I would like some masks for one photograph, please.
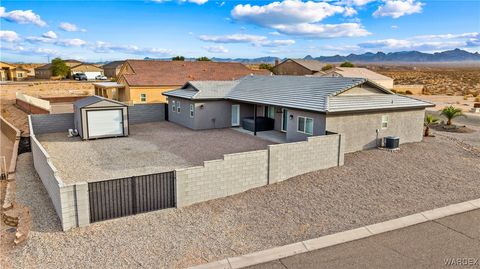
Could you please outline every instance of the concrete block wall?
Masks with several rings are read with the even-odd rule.
[[[291,143],[271,145],[269,147],[269,183],[279,182],[292,177],[306,173],[335,166],[343,165],[343,155],[342,136],[338,134],[332,134],[330,135],[308,137],[307,141]]]
[[[6,161],[8,166],[7,168],[8,178],[13,177],[16,169],[16,162],[17,158],[20,139],[20,131],[14,126],[2,117],[0,115],[0,132],[2,132],[5,137],[9,140],[12,145],[12,152],[6,152],[3,154],[7,159]],[[4,144],[6,143],[1,143]]]
[[[239,193],[254,188],[266,185],[268,181],[268,150],[260,150],[241,153],[229,154],[225,155],[223,160],[206,161],[203,166],[181,169],[176,169],[176,175],[177,207],[185,206],[196,203]]]
[[[153,103],[151,104],[136,104],[132,106],[129,106],[129,120],[130,124],[134,124],[150,122],[165,121],[165,103]]]
[[[74,113],[63,113],[61,114],[35,115],[30,115],[31,119],[31,124],[34,132],[38,135],[38,134],[58,132],[65,132],[67,135],[68,129],[74,129]]]
[[[35,135],[32,120],[32,116],[29,116],[30,134],[30,138],[35,170],[36,170],[51,199],[53,205],[62,225],[63,230],[65,231],[75,227],[85,226],[89,224],[89,211],[88,188],[88,184],[84,182],[67,185],[63,182],[59,175],[57,170],[51,161],[48,153],[37,139]]]

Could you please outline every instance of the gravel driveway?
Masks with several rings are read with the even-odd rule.
[[[31,153],[19,155],[18,163],[18,201],[31,207],[34,225],[30,238],[25,245],[19,246],[7,254],[7,261],[19,268],[127,268],[178,268],[207,262],[291,243],[391,219],[454,203],[480,198],[480,177],[478,171],[479,156],[466,150],[458,143],[444,137],[427,138],[424,142],[403,145],[400,151],[394,153],[380,150],[369,150],[346,155],[345,166],[318,171],[296,177],[283,182],[255,189],[233,196],[210,201],[179,209],[170,209],[96,223],[84,228],[77,228],[67,232],[60,232],[59,223],[40,181],[33,170]]]
[[[94,181],[170,171],[174,169],[199,165],[208,160],[222,159],[224,154],[266,149],[268,145],[274,143],[229,129],[222,129],[195,131],[186,128],[169,122],[149,123],[130,125],[130,136],[126,137],[83,141],[79,137],[68,138],[65,133],[53,133],[38,135],[36,136],[50,155],[54,165],[60,172],[62,180],[67,183],[82,181]]]

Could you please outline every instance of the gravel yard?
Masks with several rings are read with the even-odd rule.
[[[268,145],[274,143],[229,129],[194,131],[169,122],[158,122],[130,125],[130,136],[126,137],[83,141],[79,137],[68,138],[65,133],[54,133],[37,135],[37,137],[50,155],[54,165],[60,172],[63,182],[93,181],[126,177],[136,175],[165,172],[178,168],[202,165],[204,161],[224,158],[224,154],[266,149]]]
[[[40,180],[34,171],[31,153],[21,154],[18,161],[17,186],[18,201],[30,207],[34,224],[28,242],[7,253],[6,262],[18,268],[179,268],[278,246],[350,229],[468,200],[480,198],[480,177],[478,172],[479,154],[463,149],[462,143],[440,136],[419,143],[406,144],[397,152],[370,150],[346,155],[345,166],[332,168],[301,175],[283,182],[255,189],[229,197],[210,201],[180,209],[170,209],[96,223],[84,228],[77,228],[67,232],[60,232],[59,222]]]

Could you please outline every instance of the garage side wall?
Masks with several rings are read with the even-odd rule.
[[[400,137],[400,143],[419,142],[423,140],[423,125],[425,113],[425,109],[419,109],[415,110],[391,111],[382,112],[364,113],[333,115],[327,115],[326,124],[327,130],[338,133],[344,134],[346,139],[345,152],[353,152],[377,147],[377,143],[380,143],[381,138],[388,136],[396,136]],[[388,116],[388,127],[384,129],[381,128],[382,116]],[[379,130],[378,137],[378,141],[376,132],[377,128]]]

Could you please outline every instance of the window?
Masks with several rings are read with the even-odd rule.
[[[147,101],[147,97],[146,94],[142,93],[141,95],[140,93],[140,101],[142,102],[146,102]]]
[[[389,119],[387,115],[383,115],[382,117],[381,128],[384,129],[388,128],[388,123]]]
[[[193,118],[194,118],[194,105],[192,104],[190,104],[190,117]]]
[[[269,118],[274,119],[275,115],[274,116],[275,112],[275,107],[273,106],[265,106],[264,116]]]
[[[313,135],[313,119],[311,118],[298,116],[297,127],[297,131],[303,133],[311,135]]]
[[[17,77],[19,78],[23,78],[23,73],[17,73]]]
[[[177,113],[180,113],[181,108],[180,101],[177,101]]]
[[[172,112],[175,112],[176,110],[176,103],[174,99],[172,102]]]

